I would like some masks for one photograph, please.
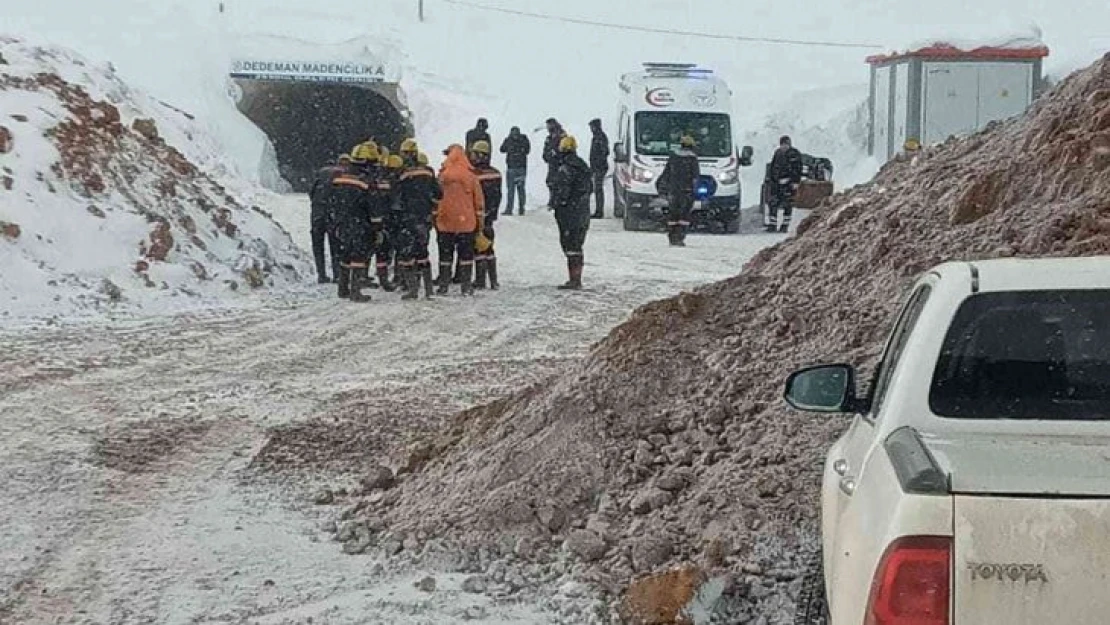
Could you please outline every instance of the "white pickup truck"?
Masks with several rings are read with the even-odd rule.
[[[1110,257],[945,263],[931,270],[916,283],[896,321],[866,396],[857,398],[855,369],[849,364],[818,365],[791,374],[784,394],[789,405],[804,411],[854,414],[846,433],[829,449],[823,474],[821,522],[822,552],[809,573],[798,604],[797,625],[1097,625],[1110,623]]]

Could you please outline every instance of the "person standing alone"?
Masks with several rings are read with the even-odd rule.
[[[604,206],[605,202],[604,183],[609,167],[608,161],[610,153],[610,147],[609,140],[602,128],[601,119],[593,119],[589,124],[592,134],[589,162],[592,177],[595,202],[595,208],[592,218],[597,219],[604,219]]]
[[[771,196],[764,219],[766,232],[786,232],[789,228],[793,212],[794,196],[801,182],[803,166],[801,152],[793,147],[789,136],[782,136],[779,142],[779,148],[775,151],[770,164],[768,175],[771,186]],[[781,219],[779,215],[780,209],[782,213]]]
[[[680,247],[685,246],[686,232],[689,226],[695,199],[695,190],[700,173],[700,164],[695,150],[696,143],[691,133],[685,133],[680,138],[680,148],[670,155],[663,171],[657,181],[657,190],[668,198],[668,237],[670,245]]]
[[[590,222],[589,198],[592,190],[590,167],[577,154],[577,142],[573,136],[566,135],[559,141],[558,164],[553,183],[553,200],[555,216],[560,232],[560,243],[567,260],[568,274],[568,281],[557,288],[563,290],[577,290],[582,288],[582,275],[584,264],[584,245]]]
[[[518,215],[523,215],[525,210],[526,198],[525,186],[526,182],[528,157],[531,149],[531,144],[527,135],[522,134],[519,127],[514,126],[507,137],[503,141],[500,147],[500,152],[506,155],[506,169],[507,201],[503,215],[511,216],[515,197],[519,197]]]

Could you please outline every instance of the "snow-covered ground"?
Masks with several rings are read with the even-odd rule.
[[[247,467],[275,426],[305,422],[340,403],[346,394],[385,391],[402,404],[437,397],[444,411],[427,416],[431,428],[454,410],[494,398],[557,371],[568,358],[578,356],[639,304],[733,274],[758,248],[782,239],[781,235],[691,236],[687,249],[668,248],[663,234],[624,233],[615,219],[594,222],[587,242],[586,291],[568,294],[551,288],[566,278],[553,217],[541,208],[521,217],[502,218],[497,242],[503,277],[502,291],[401,303],[397,295],[372,291],[375,301],[364,306],[338,300],[327,285],[302,301],[262,309],[3,332],[0,338],[0,490],[0,623],[307,623],[455,623],[484,613],[481,623],[548,623],[537,607],[491,603],[487,597],[458,592],[461,576],[448,570],[415,570],[373,555],[346,556],[319,526],[339,514],[340,506],[312,506],[313,479],[297,478],[273,484],[252,479]],[[294,233],[303,232],[308,208],[304,197],[286,196],[274,211]],[[411,582],[430,573],[438,579],[435,593],[416,591]]]

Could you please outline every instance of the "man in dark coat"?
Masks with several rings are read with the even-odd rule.
[[[562,160],[560,156],[559,147],[561,139],[566,136],[566,132],[558,121],[554,118],[546,119],[547,136],[544,143],[542,156],[544,161],[549,167],[545,181],[549,190],[548,210],[554,210],[554,194],[553,185],[556,173]]]
[[[507,201],[503,214],[511,216],[515,197],[519,196],[519,203],[518,214],[523,215],[525,210],[526,196],[525,186],[527,174],[528,157],[531,149],[531,144],[527,135],[521,133],[519,127],[514,126],[500,146],[500,152],[506,155],[506,167]]]
[[[479,118],[476,123],[476,127],[470,130],[466,133],[465,142],[466,150],[469,151],[477,141],[483,141],[492,144],[488,130],[488,121],[484,118]]]
[[[794,195],[802,180],[803,161],[800,151],[793,147],[789,136],[782,136],[779,142],[779,147],[775,152],[771,161],[768,174],[771,192],[770,199],[765,208],[764,223],[767,232],[786,232],[789,228],[793,211]],[[781,219],[779,215],[780,208],[782,213]]]
[[[601,119],[593,119],[589,124],[592,134],[592,138],[589,159],[589,163],[593,179],[593,188],[595,199],[595,210],[592,217],[596,219],[604,218],[604,206],[605,202],[604,181],[609,168],[608,160],[610,153],[610,144],[607,136],[602,129]]]
[[[694,151],[695,141],[691,134],[683,134],[680,139],[680,148],[670,156],[664,169],[657,182],[657,191],[668,198],[668,239],[672,246],[685,246],[686,232],[690,223],[697,180],[700,175],[700,166],[697,155]]]
[[[554,211],[560,234],[560,243],[567,260],[568,274],[568,281],[557,288],[564,290],[577,290],[582,288],[582,274],[584,263],[584,244],[590,223],[589,201],[592,190],[592,183],[589,165],[577,155],[577,142],[573,136],[566,135],[560,140],[556,157],[558,161],[552,185]]]
[[[312,249],[319,284],[326,284],[339,277],[341,254],[335,234],[330,196],[331,182],[334,177],[345,172],[350,163],[349,155],[343,154],[338,157],[336,164],[323,168],[318,171],[309,193],[311,205],[310,218],[310,232]],[[332,269],[332,279],[326,274],[325,239],[330,253]]]

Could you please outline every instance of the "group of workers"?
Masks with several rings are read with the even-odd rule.
[[[514,203],[519,200],[518,214],[524,214],[524,187],[530,143],[515,126],[499,150],[506,155],[508,195],[504,213],[500,213],[504,177],[491,163],[491,141],[484,118],[466,134],[465,145],[453,144],[444,151],[444,160],[437,173],[414,139],[404,139],[395,155],[372,140],[361,143],[320,171],[310,191],[312,245],[319,282],[330,283],[324,253],[325,240],[330,248],[338,297],[358,302],[370,301],[363,288],[402,289],[404,300],[418,299],[422,282],[426,298],[448,294],[451,284],[460,284],[464,296],[481,289],[499,289],[498,266],[494,246],[498,214],[512,215]],[[589,164],[578,155],[578,143],[555,119],[548,119],[543,157],[548,166],[549,209],[554,211],[569,278],[559,289],[581,289],[584,260],[583,249],[591,218],[603,217],[604,197],[601,187],[608,168],[608,141],[598,119],[591,122],[592,139]],[[685,132],[657,181],[657,190],[668,199],[667,233],[671,246],[684,246],[700,171],[694,136]],[[767,170],[771,199],[764,205],[767,231],[785,231],[791,218],[793,199],[801,179],[801,155],[784,136]],[[439,274],[434,279],[428,247],[434,229],[439,255]],[[369,275],[373,261],[377,283]],[[591,196],[595,198],[596,210],[590,211]]]
[[[412,138],[404,140],[395,155],[372,140],[361,143],[319,172],[310,191],[312,245],[319,282],[330,283],[323,246],[327,243],[332,255],[332,270],[339,298],[357,302],[370,301],[363,288],[402,289],[404,300],[418,299],[422,281],[426,298],[447,294],[452,283],[460,284],[463,295],[472,295],[476,289],[499,289],[494,228],[502,199],[502,173],[490,163],[491,145],[487,136],[468,137],[466,147],[454,143],[443,152],[445,159],[438,171],[431,168],[427,157]],[[553,156],[552,205],[559,228],[561,245],[567,261],[568,279],[559,289],[582,288],[583,248],[590,220],[589,198],[593,188],[589,166],[578,155],[575,137],[563,135]],[[434,229],[439,253],[439,274],[433,279],[429,248]],[[511,214],[514,188],[510,184],[510,200],[506,214]],[[378,284],[369,276],[373,260]],[[520,204],[523,213],[523,185],[521,181]]]

